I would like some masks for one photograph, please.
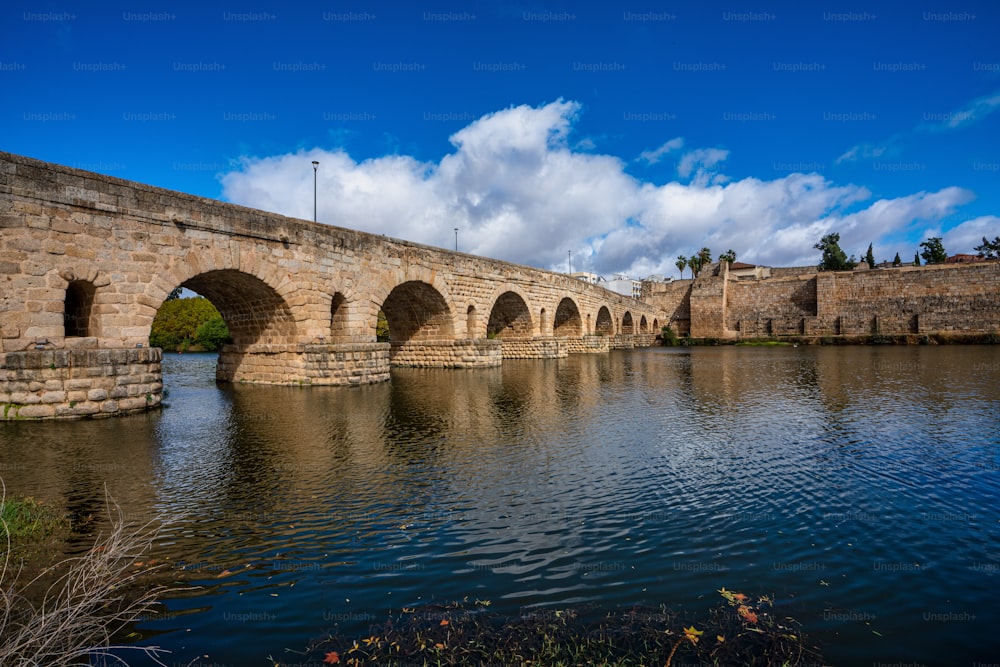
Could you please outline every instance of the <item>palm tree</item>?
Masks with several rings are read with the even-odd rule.
[[[681,278],[683,280],[683,270],[687,267],[688,263],[687,258],[682,255],[679,255],[675,263],[680,272]]]
[[[726,252],[720,255],[719,259],[726,262],[730,264],[734,263],[736,260],[736,253],[731,249]]]
[[[698,253],[700,267],[704,267],[712,262],[710,249],[704,246]]]
[[[692,271],[692,277],[695,279],[700,272],[701,268],[701,263],[699,255],[692,255],[687,261],[689,266]]]

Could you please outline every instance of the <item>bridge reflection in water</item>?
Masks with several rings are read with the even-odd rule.
[[[491,613],[514,615],[537,607],[601,609],[665,603],[696,614],[711,605],[719,588],[777,596],[780,611],[800,620],[832,664],[972,664],[996,654],[991,576],[1000,533],[994,510],[1000,491],[1000,350],[991,346],[656,349],[505,363],[502,367],[464,370],[397,369],[390,383],[323,390],[215,384],[211,355],[170,355],[165,362],[170,408],[117,420],[2,425],[0,451],[8,493],[33,495],[82,515],[104,516],[104,485],[130,518],[174,517],[151,554],[203,589],[167,600],[163,618],[140,624],[182,664],[204,653],[223,664],[249,664],[304,644],[334,626],[359,637],[399,607],[473,597],[492,600]],[[951,618],[964,618],[958,638]]]

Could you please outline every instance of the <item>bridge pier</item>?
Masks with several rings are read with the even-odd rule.
[[[389,343],[356,343],[342,344],[320,343],[316,344],[277,344],[225,345],[220,353],[216,374],[217,381],[225,382],[263,384],[341,386],[377,383],[389,380],[390,348]]]
[[[158,407],[162,398],[161,353],[158,348],[121,348],[117,349],[34,350],[14,351],[0,355],[0,420],[102,417],[116,416]]]
[[[495,367],[502,364],[501,341],[488,339],[466,339],[464,340],[431,340],[396,342],[391,343],[391,362],[393,366],[447,368],[476,368]]]

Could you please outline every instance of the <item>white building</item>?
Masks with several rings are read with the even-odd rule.
[[[641,281],[631,279],[625,275],[617,274],[612,279],[605,282],[603,286],[607,289],[623,295],[638,299],[642,296],[642,285]]]

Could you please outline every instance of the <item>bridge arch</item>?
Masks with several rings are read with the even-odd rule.
[[[525,298],[515,290],[504,291],[495,301],[487,325],[487,337],[492,337],[504,339],[531,339],[534,333],[531,315]]]
[[[432,285],[418,280],[410,280],[395,286],[386,297],[382,304],[381,310],[385,315],[389,326],[390,342],[396,342],[441,340],[453,340],[455,336],[452,312],[444,295]],[[375,322],[370,323],[374,332]]]
[[[601,306],[597,314],[595,325],[595,333],[599,335],[614,335],[615,331],[614,323],[612,319],[611,313],[607,306]]]
[[[553,323],[553,335],[559,337],[580,338],[583,334],[583,324],[580,311],[575,301],[569,297],[564,297],[559,303],[557,307]]]
[[[179,284],[205,297],[218,309],[230,332],[233,344],[243,346],[262,343],[285,344],[297,342],[297,326],[290,307],[286,299],[271,286],[258,277],[233,269],[217,269],[194,275]]]
[[[639,333],[648,333],[648,321],[645,315],[642,315],[640,319],[639,328]]]
[[[632,315],[630,311],[625,311],[621,321],[621,334],[634,334],[634,321]]]

